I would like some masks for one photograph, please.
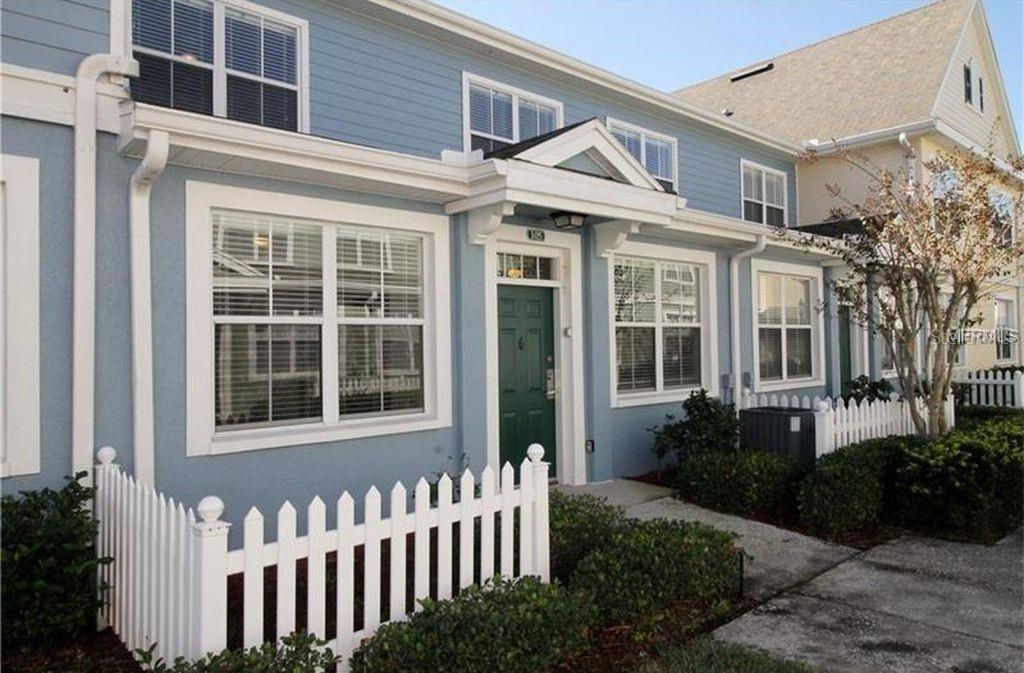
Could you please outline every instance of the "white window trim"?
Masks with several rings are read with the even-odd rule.
[[[472,147],[472,136],[470,106],[470,85],[477,85],[497,90],[512,96],[512,116],[513,144],[521,141],[519,127],[519,99],[524,99],[547,106],[553,107],[556,112],[555,129],[563,128],[564,122],[564,106],[562,102],[465,71],[462,71],[462,96],[463,148],[466,153],[470,152]]]
[[[982,100],[983,78],[974,59],[970,57],[964,65],[969,69],[970,73],[972,98],[971,101],[964,100],[964,104],[975,113],[984,117],[984,112],[981,108],[982,104]],[[963,83],[961,78],[961,92],[963,87]]]
[[[293,446],[450,427],[452,423],[451,358],[448,218],[442,215],[190,181],[186,185],[187,353],[187,456],[210,455],[286,446]],[[337,369],[337,346],[325,328],[322,367],[326,374],[324,390],[324,420],[287,426],[220,431],[215,430],[214,399],[211,212],[217,209],[234,209],[282,216],[416,232],[424,236],[424,287],[423,340],[424,410],[419,412],[337,420],[337,385],[325,385]],[[335,265],[333,250],[324,250],[325,275],[331,274]],[[332,325],[338,321],[329,319],[325,310],[324,325]]]
[[[759,393],[775,391],[825,386],[825,345],[824,312],[817,309],[819,303],[824,297],[823,268],[783,262],[770,261],[756,258],[751,260],[750,270],[751,280],[751,339],[753,356],[751,370],[754,391]],[[801,277],[810,279],[812,288],[811,307],[812,348],[816,348],[812,362],[812,373],[811,377],[795,378],[786,377],[778,381],[761,381],[760,376],[758,328],[759,276],[761,272]]]
[[[1017,320],[1017,308],[1015,299],[1011,297],[1001,296],[997,296],[993,301],[993,329],[998,330],[1000,326],[998,304],[1000,301],[1008,303],[1009,319],[1009,323],[1007,326],[1011,328],[1016,328]],[[995,344],[995,362],[1001,364],[1011,364],[1016,362],[1017,349],[1020,343],[1010,343],[1010,356],[1007,358],[999,358],[999,343]]]
[[[307,20],[246,0],[211,0],[214,12],[214,62],[210,64],[186,60],[179,57],[143,47],[135,46],[131,31],[132,21],[132,0],[112,0],[111,19],[111,44],[112,50],[118,47],[123,35],[123,49],[129,54],[136,50],[143,53],[194,66],[207,68],[213,71],[213,116],[223,118],[227,116],[227,74],[235,74],[244,78],[297,91],[297,132],[310,133],[310,107],[309,24]],[[296,57],[296,81],[294,85],[246,73],[230,73],[225,64],[225,48],[224,21],[226,8],[254,14],[278,23],[295,28],[297,32]],[[115,21],[123,24],[123,31],[114,31]]]
[[[672,171],[671,180],[675,193],[679,194],[679,183],[678,176],[679,170],[678,141],[676,137],[656,132],[609,116],[606,120],[606,125],[610,132],[613,126],[621,128],[641,135],[641,157],[637,160],[646,169],[646,138],[667,142],[671,147],[672,163],[671,161]],[[652,176],[659,180],[659,176]]]
[[[39,263],[39,159],[5,154],[1,156],[0,180],[4,191],[0,251],[3,295],[0,332],[4,348],[0,356],[0,379],[3,383],[0,413],[0,477],[40,473],[40,286]]]
[[[718,325],[717,306],[716,253],[706,251],[625,241],[607,261],[609,341],[609,371],[612,409],[684,401],[693,392],[704,388],[711,395],[718,396]],[[701,367],[701,384],[694,386],[647,392],[618,392],[617,383],[614,284],[614,269],[616,257],[641,258],[651,261],[684,263],[699,266],[702,275],[700,291]],[[657,387],[661,388],[663,375],[657,354],[655,360]],[[661,351],[657,333],[655,342],[656,354]]]
[[[746,200],[743,189],[743,179],[744,169],[748,167],[763,171],[766,175],[770,173],[783,178],[783,225],[789,227],[788,192],[788,176],[786,172],[771,168],[755,162],[741,158],[740,162],[739,183],[739,191],[740,205],[739,220],[746,222],[753,222],[745,219],[745,209],[744,204]],[[762,219],[760,223],[766,225],[767,211],[767,206],[778,207],[774,204],[769,204],[762,198],[761,201],[751,200],[762,204]],[[766,195],[766,187],[764,178],[762,178],[762,197]]]

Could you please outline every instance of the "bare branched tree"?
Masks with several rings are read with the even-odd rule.
[[[826,185],[853,225],[851,233],[839,238],[799,235],[800,245],[826,252],[844,261],[846,274],[832,282],[839,305],[849,308],[850,318],[880,337],[893,363],[905,399],[922,401],[926,414],[914,402],[908,406],[919,435],[940,435],[949,429],[944,403],[950,394],[956,347],[947,336],[971,326],[976,307],[989,298],[998,283],[1020,273],[1024,242],[1011,236],[1021,212],[1020,173],[1024,168],[1021,156],[1000,162],[990,150],[985,156],[956,152],[941,152],[922,164],[932,179],[918,181],[906,172],[881,168],[863,156],[837,147],[842,161],[865,176],[870,186],[861,202],[852,202],[838,185]]]

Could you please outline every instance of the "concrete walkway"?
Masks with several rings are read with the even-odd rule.
[[[963,544],[916,537],[900,538],[866,552],[773,599],[715,631],[716,638],[758,647],[785,658],[803,661],[823,673],[939,673],[1018,673],[1024,669],[1024,596],[1022,592],[1022,545],[1019,531],[993,546]]]
[[[624,479],[581,487],[560,487],[569,492],[585,492],[605,497],[626,508],[628,514],[638,519],[667,518],[700,521],[737,534],[738,544],[754,557],[746,563],[746,595],[764,603],[714,632],[715,637],[763,649],[783,658],[803,661],[821,673],[1019,673],[1024,670],[1024,544],[1020,530],[992,546],[965,544],[915,537],[903,537],[863,552],[739,517],[721,514],[665,496],[668,490]]]

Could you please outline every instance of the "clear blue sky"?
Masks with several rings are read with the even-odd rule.
[[[446,6],[503,29],[660,90],[671,91],[928,3],[921,0],[436,0]],[[983,0],[1019,137],[1024,139],[1024,110],[1022,106],[1022,81],[1024,77],[1024,0]]]

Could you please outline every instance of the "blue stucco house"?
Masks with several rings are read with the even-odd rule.
[[[839,392],[837,317],[826,296],[835,261],[802,250],[772,231],[795,224],[797,145],[421,0],[5,0],[3,8],[2,120],[5,326],[4,490],[57,486],[65,475],[91,467],[98,446],[114,445],[124,468],[186,504],[213,493],[227,502],[226,519],[238,522],[250,506],[273,512],[286,499],[297,501],[512,460],[520,462],[530,441],[543,443],[557,481],[574,485],[653,470],[650,432],[696,388],[733,400],[738,388],[816,395]]]

